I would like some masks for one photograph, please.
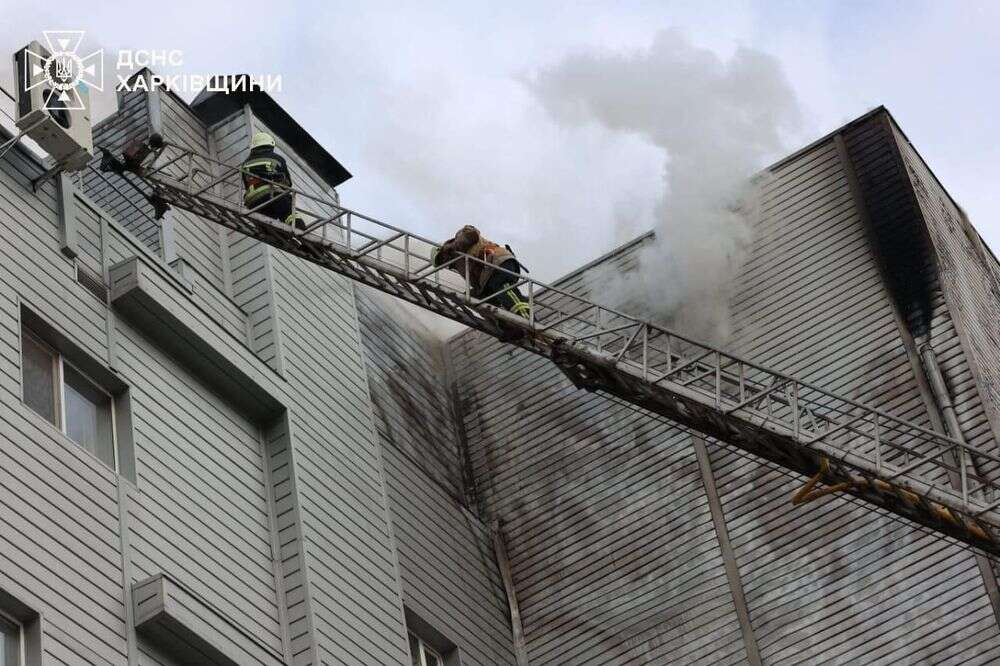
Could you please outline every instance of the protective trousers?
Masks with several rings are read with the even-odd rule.
[[[297,213],[295,205],[295,193],[286,190],[282,192],[279,187],[277,192],[272,191],[271,185],[267,185],[251,188],[245,197],[245,205],[250,209],[256,209],[256,212],[280,222],[291,224],[295,223],[300,216]]]
[[[482,297],[496,294],[486,302],[507,310],[521,317],[528,318],[530,310],[528,301],[516,286],[520,272],[520,263],[515,259],[511,258],[502,262],[498,267],[505,270],[493,270],[483,290]]]

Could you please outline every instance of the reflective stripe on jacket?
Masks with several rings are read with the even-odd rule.
[[[284,158],[274,152],[273,148],[265,145],[252,150],[246,160],[241,164],[243,184],[245,188],[244,201],[245,205],[250,206],[261,202],[272,195],[275,190],[280,192],[281,188],[274,184],[291,186],[291,178]]]

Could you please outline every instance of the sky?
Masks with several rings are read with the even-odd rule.
[[[166,74],[260,73],[282,76],[282,90],[272,95],[355,176],[339,189],[345,205],[427,235],[443,239],[464,223],[476,224],[490,237],[510,244],[538,279],[552,280],[657,224],[671,193],[670,165],[679,147],[649,129],[662,105],[659,124],[668,128],[677,113],[697,116],[707,100],[701,91],[651,69],[613,90],[615,105],[642,110],[644,119],[622,123],[597,111],[574,116],[543,87],[581,58],[613,63],[645,59],[665,34],[724,75],[747,54],[766,61],[782,95],[782,115],[767,143],[757,145],[752,156],[761,167],[880,104],[886,105],[948,190],[965,209],[994,252],[1000,251],[1000,204],[995,181],[1000,172],[1000,113],[1000,2],[586,2],[262,2],[218,3],[2,2],[0,36],[9,54],[48,29],[86,29],[83,51],[104,47],[109,78],[119,49],[180,50],[183,65],[159,69]],[[699,149],[723,155],[730,124],[706,115],[720,130],[696,133]],[[109,91],[95,104],[97,116],[110,112],[114,94]],[[0,84],[10,87],[10,59],[1,60]]]

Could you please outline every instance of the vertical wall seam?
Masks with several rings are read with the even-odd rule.
[[[370,426],[371,443],[375,452],[379,475],[383,505],[383,513],[391,555],[398,601],[398,616],[403,633],[400,637],[403,641],[403,655],[408,654],[409,649],[406,640],[406,625],[401,571],[399,561],[398,548],[393,524],[381,442],[375,423],[376,419],[369,374],[366,365],[364,348],[361,339],[361,330],[357,305],[357,284],[353,281],[347,280],[353,305],[351,320],[357,352],[367,380],[363,383],[368,408],[366,412]]]
[[[107,348],[106,353],[107,364],[112,371],[117,372],[116,363],[116,339],[117,331],[115,310],[110,305],[110,247],[109,239],[110,229],[110,220],[101,208],[97,210],[100,219],[101,265],[101,276],[107,288],[107,299],[105,303]]]
[[[730,590],[743,637],[748,662],[753,666],[762,666],[762,661],[750,618],[749,610],[742,584],[739,569],[727,530],[724,513],[712,470],[704,439],[700,435],[692,434],[691,438],[709,507]]]
[[[282,651],[286,662],[291,663],[290,629],[288,620],[284,570],[281,560],[280,540],[278,534],[275,491],[271,471],[271,457],[267,440],[262,427],[258,424],[257,429],[258,441],[263,464],[262,466],[265,486],[267,490],[267,513],[270,535],[272,567],[275,583],[275,599],[278,611],[278,619],[281,627],[282,643]]]
[[[508,603],[512,642],[517,666],[529,666],[529,662],[524,631],[511,567],[506,547],[505,537],[501,521],[497,519],[490,524],[490,535],[493,543],[495,563],[504,585]]]
[[[274,285],[272,264],[273,258],[270,246],[264,245],[262,249],[263,270],[267,293],[267,302],[268,316],[271,322],[274,348],[274,369],[281,377],[285,378],[284,361],[282,327],[277,301],[278,297]]]
[[[266,288],[267,316],[271,324],[274,349],[274,369],[281,377],[285,378],[283,337],[281,333],[282,325],[278,312],[276,291],[274,287],[273,269],[272,265],[273,257],[270,246],[261,244],[264,283]],[[248,136],[251,140],[256,130],[254,115],[249,105],[245,104],[242,110],[245,124],[247,128]],[[255,347],[254,340],[250,339],[251,348]]]
[[[78,238],[78,230],[76,202],[74,197],[75,189],[71,177],[63,171],[56,177],[55,181],[58,206],[59,206],[58,216],[60,228],[60,252],[71,259],[75,259],[79,255]]]
[[[118,504],[120,554],[122,559],[123,600],[124,604],[127,662],[131,666],[137,664],[137,642],[133,612],[133,602],[132,587],[133,571],[130,548],[130,532],[128,512],[129,493],[120,474],[116,477],[116,485]]]
[[[230,256],[228,239],[229,231],[225,226],[215,225],[217,233],[223,286],[223,292],[228,298],[233,299],[233,287]],[[209,156],[212,160],[212,166],[213,178],[219,178],[217,159],[218,161],[218,154],[215,141],[211,132],[206,127],[206,141],[209,151]],[[219,196],[222,187],[220,183],[216,183],[213,187],[213,192]],[[248,337],[248,342],[252,345],[252,339]]]
[[[308,552],[308,541],[306,537],[306,527],[302,519],[301,500],[298,485],[298,464],[294,446],[295,436],[295,430],[291,411],[285,411],[285,425],[288,441],[290,491],[293,498],[295,520],[301,561],[300,570],[302,576],[306,623],[311,642],[310,651],[312,655],[311,662],[314,666],[319,666],[321,662],[316,630],[316,625],[312,601],[312,588],[309,568],[310,556]]]

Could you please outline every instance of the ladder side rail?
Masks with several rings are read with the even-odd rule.
[[[755,369],[781,380],[791,381],[798,388],[803,388],[841,401],[858,408],[875,410],[885,419],[906,425],[936,439],[952,444],[962,445],[948,436],[908,422],[882,410],[832,393],[804,381],[792,378],[731,353],[725,352],[715,346],[703,343],[655,324],[594,303],[582,297],[492,264],[471,255],[461,254],[460,258],[508,275],[524,283],[532,283],[537,287],[535,303],[545,306],[545,302],[540,300],[541,289],[550,294],[557,294],[582,304],[583,308],[578,316],[591,309],[605,311],[617,317],[631,322],[634,326],[647,325],[652,329],[700,349],[705,357],[714,352],[729,362],[741,364],[745,367]],[[297,194],[337,209],[342,212],[375,225],[380,228],[399,234],[399,238],[406,237],[426,243],[433,247],[441,247],[436,242],[335,203],[289,187]],[[590,323],[594,330],[590,337],[600,333],[610,334],[614,333],[599,323]],[[359,230],[355,227],[353,232],[371,240],[379,237]],[[226,164],[210,158],[204,158],[226,167]],[[337,225],[334,220],[325,223]],[[650,342],[651,346],[655,348],[655,342]]]
[[[700,348],[705,352],[716,352],[729,360],[791,382],[800,387],[838,399],[862,409],[872,409],[879,412],[882,417],[903,423],[922,430],[927,434],[956,444],[960,443],[946,435],[912,424],[879,409],[832,393],[806,382],[782,374],[709,344],[703,343],[661,326],[592,302],[580,296],[492,264],[471,255],[460,253],[460,258],[482,265],[520,280],[522,284],[531,283],[548,293],[553,293],[583,303],[585,307],[599,309],[630,322],[634,325],[645,325],[686,343]],[[388,231],[426,243],[431,246],[439,248],[440,244],[391,224],[328,200],[323,199],[298,189],[284,187],[300,196],[337,209],[343,213],[368,222]],[[241,167],[233,167],[216,159],[202,156],[190,149],[183,150],[204,160],[229,169],[235,169],[241,173],[246,171]],[[261,179],[282,187],[281,183],[262,178]],[[536,292],[536,303],[541,296],[541,292]],[[369,239],[375,239],[375,235],[365,235]],[[601,329],[600,324],[594,324],[595,328]],[[355,228],[354,233],[362,233]]]
[[[831,458],[888,478],[916,484],[929,493],[943,492],[940,482],[922,477],[916,470],[934,473],[949,469],[945,454],[957,451],[960,457],[1000,463],[999,457],[865,403],[842,396],[649,322],[592,302],[583,297],[464,254],[454,259],[466,261],[466,267],[478,264],[511,276],[517,286],[527,285],[534,309],[530,320],[523,320],[489,308],[494,318],[526,328],[531,335],[574,346],[593,354],[603,365],[637,376],[652,386],[667,387],[678,394],[693,393],[701,403],[715,406],[725,417],[736,417],[783,430],[802,447],[826,452]],[[416,242],[439,248],[436,242],[323,198],[276,183],[280,187],[332,210],[327,218],[308,211],[316,219],[309,231],[331,226],[369,241],[357,250],[334,240],[316,244],[311,237],[299,237],[299,249],[270,237],[262,230],[282,228],[262,220],[233,198],[219,197],[215,205],[254,224],[254,234],[273,244],[422,305],[483,330],[491,330],[477,309],[490,299],[473,299],[467,281],[463,290],[430,278],[449,265],[425,272],[433,263],[412,248]],[[960,506],[975,504],[977,517],[1000,507],[996,484],[973,474],[957,493]],[[145,177],[157,187],[188,192],[188,203],[213,196],[204,188],[191,192],[196,176],[195,151],[188,151],[187,173],[182,177],[187,186],[167,176],[163,167]],[[226,168],[225,176],[211,181],[208,188],[244,171],[216,160],[197,156]],[[394,267],[383,260],[382,249],[399,252],[405,268]],[[399,285],[412,284],[420,287],[405,294],[379,281],[390,277]],[[246,228],[217,210],[217,216],[227,218],[227,224],[246,234]],[[462,310],[442,307],[453,300]],[[974,496],[990,494],[986,504]],[[898,465],[891,450],[903,455]],[[437,294],[438,302],[428,299],[428,294]],[[634,346],[641,333],[642,345]]]

